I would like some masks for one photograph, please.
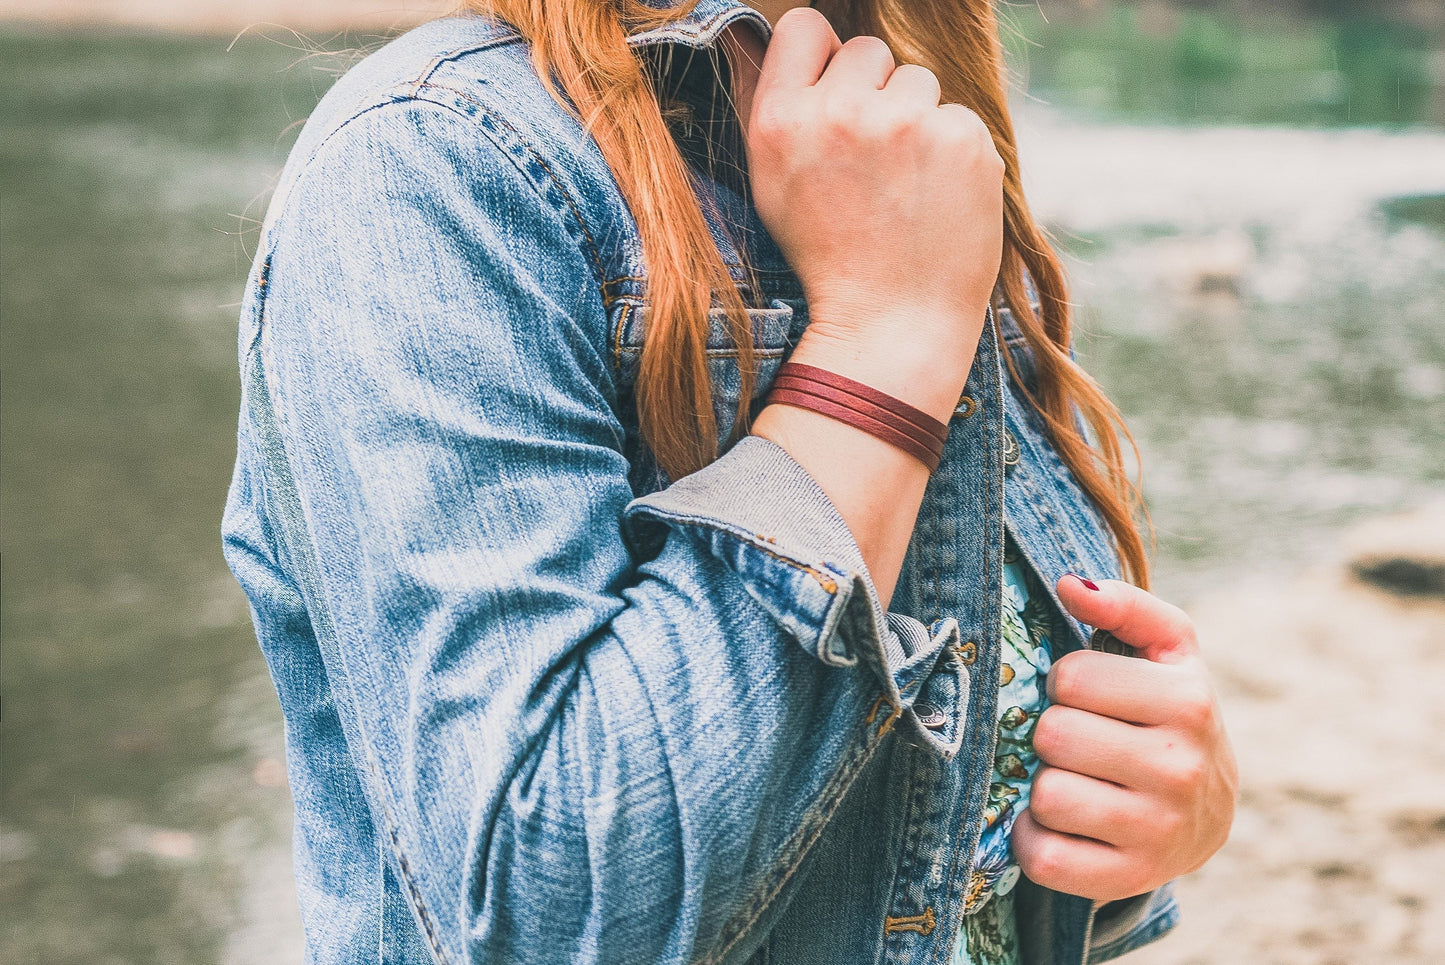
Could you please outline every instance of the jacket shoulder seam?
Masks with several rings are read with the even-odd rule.
[[[487,139],[518,171],[533,193],[543,205],[565,221],[569,212],[586,242],[586,255],[597,286],[605,301],[606,277],[598,248],[579,207],[544,156],[504,117],[480,100],[454,88],[422,81],[414,94],[399,92],[395,86],[383,97],[358,109],[325,134],[288,181],[295,185],[303,179],[329,144],[352,124],[376,112],[390,108],[425,104],[451,113],[466,120],[473,120],[472,116],[442,98],[425,96],[424,91],[442,91],[466,101],[493,121],[507,130],[538,164],[547,175],[551,186],[558,191],[568,210],[562,210],[553,199],[549,199],[512,153],[487,130],[485,125],[479,125]],[[279,225],[286,215],[285,203],[277,213],[275,224]],[[417,82],[407,81],[401,87],[411,87]]]
[[[506,130],[543,170],[552,186],[566,205],[585,241],[595,280],[605,302],[607,281],[599,249],[579,206],[546,157],[511,122],[485,102],[462,90],[442,84],[427,81],[419,83],[415,99],[445,107],[464,117],[468,115],[442,100],[423,96],[422,91],[441,91],[465,101]],[[503,144],[498,141],[486,127],[482,126],[483,132],[499,151],[507,157],[532,187],[540,200],[553,205],[558,214],[562,214],[537,186],[529,174]]]

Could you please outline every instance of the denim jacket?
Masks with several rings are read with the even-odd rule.
[[[1116,576],[1112,545],[1101,522],[1005,373],[1004,351],[1028,379],[1032,361],[1011,318],[989,319],[938,470],[931,479],[890,611],[884,612],[851,532],[816,482],[778,445],[746,435],[710,466],[674,482],[663,476],[639,435],[634,390],[645,327],[643,266],[636,226],[596,145],[542,87],[517,32],[490,17],[464,16],[429,22],[366,58],[329,91],[302,133],[273,197],[243,301],[239,342],[242,388],[237,460],[222,527],[227,560],[246,593],[285,716],[296,874],[310,961],[412,963],[946,963],[958,932],[993,759],[1000,652],[1001,566],[1006,527],[1048,588],[1065,572]],[[732,178],[698,167],[696,189],[729,266],[755,265],[757,284],[747,286],[762,394],[809,320],[801,288]],[[1169,889],[1104,906],[1022,882],[1017,905],[1030,965],[1101,962],[1161,935],[1178,917]],[[735,0],[704,0],[681,21],[630,37],[640,52],[713,50],[720,29],[741,18],[769,36],[765,18]],[[737,354],[718,309],[708,352],[721,434],[728,433],[739,391]]]

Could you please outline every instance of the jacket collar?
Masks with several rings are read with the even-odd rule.
[[[765,43],[770,39],[772,26],[761,13],[739,0],[698,0],[693,9],[683,16],[664,25],[628,35],[628,43],[634,47],[670,43],[702,48],[710,47],[726,27],[740,20],[751,22],[759,32]],[[654,0],[648,4],[662,10],[681,5],[670,0]]]

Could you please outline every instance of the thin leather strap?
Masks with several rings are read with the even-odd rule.
[[[948,427],[924,412],[898,399],[872,387],[828,370],[800,363],[788,361],[781,365],[778,374],[797,377],[824,384],[860,397],[892,412],[926,431],[941,441],[946,440]]]
[[[868,400],[823,383],[804,379],[789,375],[779,375],[773,383],[774,387],[817,396],[847,407],[857,412],[889,425],[906,434],[941,457],[943,451],[944,441],[891,411]]]
[[[768,404],[781,403],[817,412],[858,428],[918,458],[933,473],[941,462],[939,455],[910,436],[888,424],[852,409],[819,396],[790,389],[774,387],[767,397]]]

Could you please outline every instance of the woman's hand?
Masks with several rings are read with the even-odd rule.
[[[883,40],[860,36],[843,45],[821,12],[800,6],[779,17],[755,77],[756,36],[744,31],[731,55],[754,204],[762,221],[803,284],[811,321],[790,358],[844,375],[911,404],[944,423],[950,419],[973,362],[1002,251],[1002,162],[982,121],[961,105],[939,105],[940,87],[932,72],[917,66],[898,67]],[[753,422],[752,431],[784,448],[822,488],[852,531],[885,609],[902,566],[929,475],[923,462],[860,429],[800,407],[768,404]]]
[[[803,284],[811,320],[806,341],[839,343],[847,353],[876,358],[878,368],[897,358],[908,367],[930,371],[933,382],[958,383],[944,393],[949,411],[967,374],[999,268],[1002,246],[1002,179],[1004,167],[985,124],[960,104],[939,104],[940,86],[932,71],[917,65],[897,66],[884,40],[862,35],[842,44],[821,12],[797,6],[778,19],[755,86],[742,85],[747,153],[753,198],[758,214]],[[831,368],[835,359],[817,358],[817,363]]]
[[[1051,705],[1039,716],[1033,746],[1044,764],[1035,776],[1029,805],[1013,828],[1013,847],[1023,872],[1033,881],[1055,890],[1104,901],[1141,894],[1202,865],[1227,840],[1237,798],[1237,768],[1210,680],[1198,650],[1193,624],[1182,611],[1127,583],[1106,580],[1095,591],[1077,577],[1066,576],[1056,585],[1062,603],[1081,622],[1110,631],[1137,650],[1145,660],[1093,651],[1073,652],[1056,661],[1047,677]]]

